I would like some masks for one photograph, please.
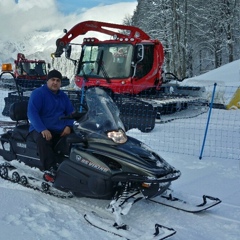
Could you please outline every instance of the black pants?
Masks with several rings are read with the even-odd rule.
[[[54,148],[61,138],[59,134],[51,132],[52,136],[52,139],[48,141],[44,138],[43,138],[42,134],[37,132],[38,131],[33,130],[30,134],[33,139],[36,143],[37,145],[37,149],[39,154],[40,160],[42,164],[43,168],[43,170],[47,170],[51,168],[52,167],[56,166],[56,164],[61,162],[62,160],[60,156],[55,151],[54,153]]]

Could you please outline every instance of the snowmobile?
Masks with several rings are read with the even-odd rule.
[[[203,196],[203,203],[196,206],[189,206],[186,202],[165,193],[169,190],[171,183],[180,177],[181,172],[166,162],[160,155],[153,151],[142,142],[126,134],[123,124],[119,117],[119,110],[108,93],[96,86],[85,91],[83,104],[79,104],[79,110],[68,116],[63,116],[62,119],[74,119],[73,133],[60,140],[55,147],[55,151],[61,161],[57,170],[54,183],[50,183],[43,180],[44,173],[37,151],[36,145],[28,133],[29,124],[27,117],[27,101],[14,103],[10,109],[10,117],[17,125],[0,136],[0,154],[6,161],[0,164],[0,176],[5,179],[60,197],[72,196],[89,198],[111,200],[107,208],[113,213],[115,223],[111,227],[103,228],[104,222],[108,225],[110,220],[91,212],[84,215],[86,221],[102,230],[131,239],[128,227],[123,221],[122,215],[127,215],[133,204],[144,198],[154,203],[161,204],[179,209],[188,212],[199,212],[221,203],[219,199],[208,196]],[[158,239],[164,239],[175,234],[175,230],[156,223],[154,236],[158,236]],[[28,176],[32,167],[37,168],[41,174],[38,179],[34,176]],[[16,158],[20,164],[15,164]],[[25,165],[29,168],[21,167]],[[210,199],[211,203],[206,202]]]
[[[62,118],[74,118],[74,133],[63,139],[56,145],[55,150],[62,160],[61,164],[59,165],[53,187],[64,192],[71,192],[78,197],[87,197],[101,199],[115,199],[121,196],[129,197],[133,192],[140,191],[147,199],[161,194],[170,186],[171,182],[179,178],[181,172],[170,165],[160,156],[156,153],[152,151],[143,143],[133,138],[126,135],[123,124],[119,117],[119,110],[108,94],[103,90],[99,88],[89,88],[85,94],[85,100],[86,104],[81,105],[79,111]],[[41,163],[38,156],[36,145],[28,134],[28,126],[26,113],[27,109],[27,102],[19,102],[12,105],[10,109],[10,116],[12,120],[16,121],[16,126],[11,130],[1,135],[0,140],[0,155],[8,161],[17,159],[23,162],[27,165],[42,169]],[[6,178],[6,168],[1,165],[1,176]],[[16,178],[16,174],[13,176],[7,176]]]

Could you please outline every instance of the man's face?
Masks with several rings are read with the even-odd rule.
[[[47,86],[51,91],[56,92],[60,89],[61,85],[61,80],[58,78],[52,78],[47,81]]]

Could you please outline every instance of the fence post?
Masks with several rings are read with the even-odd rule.
[[[203,141],[201,150],[199,158],[201,161],[202,157],[202,156],[205,144],[207,133],[210,120],[212,108],[214,100],[215,91],[216,89],[217,83],[214,83],[214,87],[213,89],[212,96],[210,104],[210,108],[209,110],[207,122],[205,132]]]

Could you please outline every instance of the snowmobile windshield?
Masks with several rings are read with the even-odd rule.
[[[107,44],[93,45],[86,45],[83,47],[79,66],[80,65],[79,69],[78,76],[86,76],[96,78],[104,78],[109,79],[116,78],[116,79],[129,77],[131,73],[131,65],[133,54],[133,45],[124,43],[120,44]]]
[[[109,95],[105,91],[100,88],[91,88],[86,91],[85,98],[87,105],[88,109],[86,114],[84,118],[80,120],[77,124],[78,124],[77,129],[81,131],[82,129],[87,135],[87,139],[102,138],[107,138],[122,137],[119,135],[123,134],[126,139],[125,129],[123,124],[119,116],[120,113],[118,108]],[[123,143],[121,139],[119,143]],[[116,141],[113,139],[114,143]]]

